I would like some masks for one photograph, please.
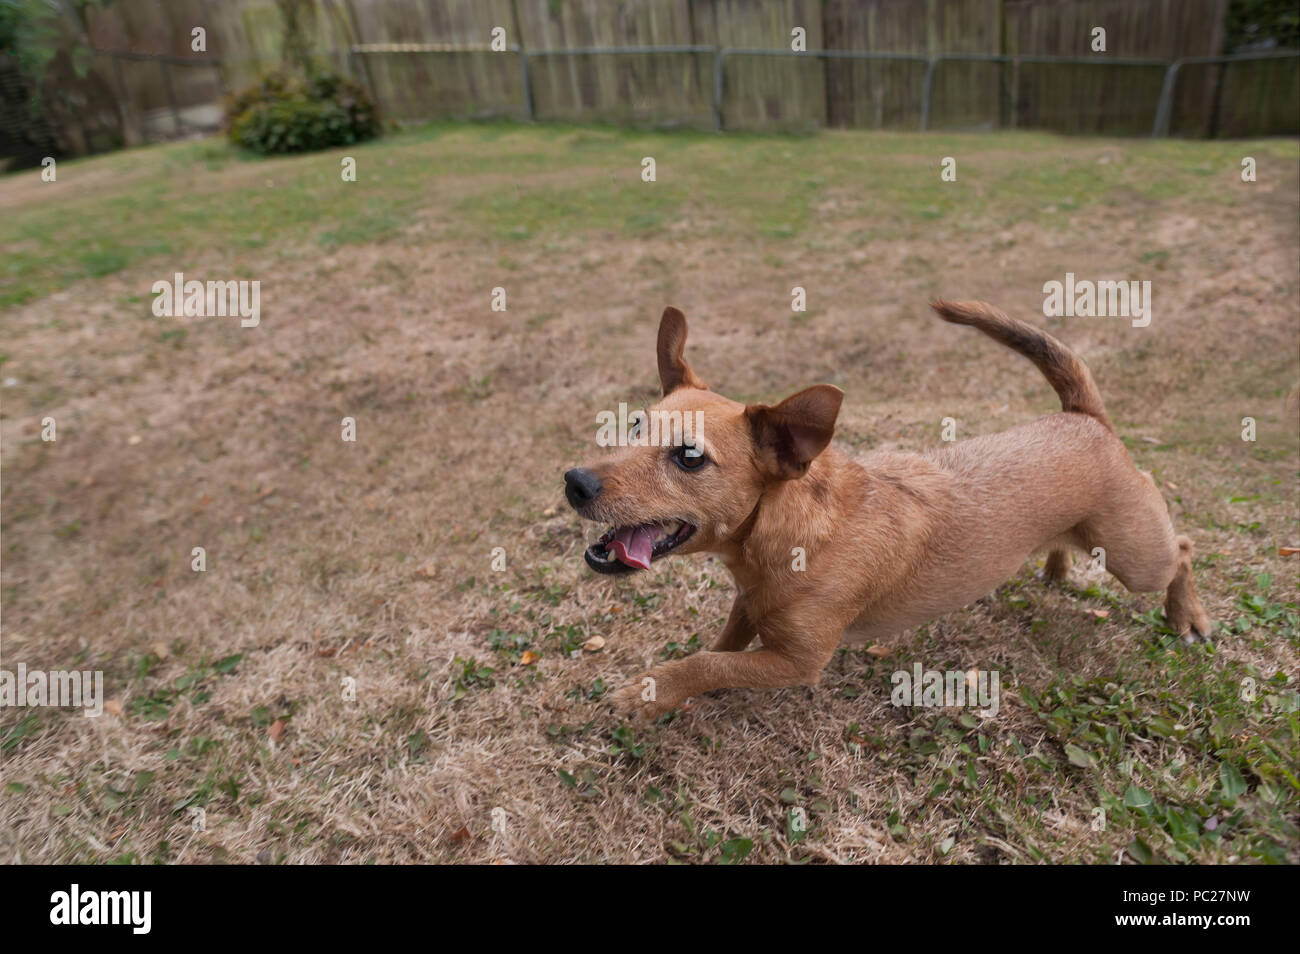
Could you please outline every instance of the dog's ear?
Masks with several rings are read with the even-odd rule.
[[[822,384],[814,386],[794,394],[776,405],[749,405],[746,410],[753,436],[757,462],[762,469],[774,478],[785,480],[802,477],[809,465],[829,444],[844,392],[835,386]]]
[[[675,307],[669,306],[664,310],[658,332],[657,351],[658,368],[664,396],[681,387],[686,387],[707,390],[707,385],[697,377],[683,357],[684,347],[687,335],[687,326],[684,314]]]

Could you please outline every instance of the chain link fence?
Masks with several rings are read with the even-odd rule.
[[[1148,133],[1153,136],[1233,134],[1238,136],[1300,134],[1300,51],[1288,50],[1213,57],[1190,57],[1169,61],[1148,58],[1080,57],[1001,54],[947,53],[934,55],[826,50],[805,51],[695,46],[599,47],[529,50],[516,46],[497,52],[481,47],[428,44],[354,45],[348,53],[361,60],[360,79],[375,90],[366,64],[370,58],[442,55],[512,56],[517,59],[518,95],[513,101],[462,105],[462,115],[506,115],[531,120],[614,119],[709,126],[716,130],[762,128],[775,110],[764,110],[766,93],[732,89],[728,75],[746,58],[783,58],[802,60],[823,70],[826,85],[849,86],[874,109],[836,112],[822,104],[831,97],[799,96],[800,73],[792,72],[786,94],[808,107],[795,124],[883,128],[1054,128],[1053,113],[1060,110],[1087,111],[1090,104],[1065,95],[1060,103],[1043,103],[1042,87],[1031,80],[1030,70],[1079,70],[1103,73],[1103,81],[1129,91],[1122,106],[1085,118],[1085,127],[1097,132]],[[980,65],[993,70],[984,114],[971,110],[971,96],[961,96],[961,111],[944,102],[969,85],[962,76],[958,85],[939,83],[946,67]],[[617,81],[600,88],[601,70],[576,68],[563,62],[608,57],[624,59],[629,64]],[[568,108],[552,108],[550,91],[558,71],[578,91]],[[675,60],[679,92],[664,109],[663,84],[654,67]],[[413,90],[409,101],[394,112],[379,94],[380,107],[403,119],[426,119],[434,116],[408,113],[420,102]],[[1247,83],[1233,83],[1237,67],[1275,66]],[[1214,67],[1216,76],[1185,80],[1193,67]],[[832,78],[833,66],[860,66],[866,69]],[[1207,86],[1214,91],[1208,107],[1201,97]],[[638,96],[638,90],[653,91],[658,96]]]
[[[1300,134],[1300,52],[1290,50],[1173,60],[962,53],[925,54],[687,46],[599,47],[494,50],[485,45],[395,43],[357,45],[316,54],[369,88],[385,116],[407,123],[439,118],[509,117],[526,120],[605,121],[722,130],[833,126],[874,129],[1038,128],[1126,135],[1243,136]],[[96,50],[94,55],[117,97],[122,140],[127,144],[215,131],[221,124],[221,97],[230,90],[229,72],[242,77],[274,64]],[[772,60],[789,61],[789,68],[760,74],[749,64]],[[1128,95],[1089,96],[1088,92],[1119,85]]]

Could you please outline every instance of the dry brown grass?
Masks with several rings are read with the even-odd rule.
[[[590,452],[596,411],[654,397],[654,323],[665,302],[680,305],[692,321],[691,360],[706,380],[732,397],[770,399],[821,380],[847,389],[838,440],[852,446],[934,447],[941,417],[956,417],[962,437],[1002,428],[1052,408],[1051,391],[1027,362],[927,314],[931,295],[980,298],[1041,322],[1042,282],[1063,276],[1155,278],[1155,321],[1141,332],[1109,319],[1042,321],[1088,360],[1121,434],[1165,488],[1177,526],[1196,541],[1200,593],[1215,620],[1233,621],[1239,594],[1263,571],[1293,604],[1298,560],[1277,551],[1297,544],[1298,184],[1294,144],[1259,145],[1271,176],[1225,207],[1206,197],[1235,187],[1231,145],[1163,144],[1171,164],[1218,163],[1215,181],[1166,193],[1156,173],[1124,186],[1132,200],[1000,218],[1015,182],[983,183],[977,171],[1139,163],[1147,144],[883,136],[871,169],[911,165],[938,191],[937,156],[970,151],[970,200],[933,217],[890,206],[848,163],[873,141],[863,136],[689,144],[679,162],[690,199],[644,232],[594,221],[513,240],[463,204],[502,191],[492,172],[437,179],[439,160],[493,147],[473,131],[418,145],[431,173],[414,222],[391,236],[322,250],[307,234],[246,251],[217,241],[179,260],[159,256],[20,305],[6,312],[2,437],[4,666],[104,669],[117,713],[94,719],[51,709],[4,753],[0,853],[9,861],[538,862],[712,860],[754,847],[749,859],[905,862],[1097,861],[1118,859],[1140,826],[1089,827],[1098,789],[1121,776],[1107,766],[1100,783],[1062,758],[1061,735],[1020,698],[1075,675],[1126,686],[1159,637],[1139,619],[1159,598],[1039,587],[1027,573],[972,607],[900,636],[888,659],[842,653],[815,689],[716,692],[667,723],[631,734],[594,699],[688,640],[707,644],[729,608],[730,582],[716,561],[686,557],[618,582],[588,573],[580,555],[591,532],[563,507],[560,474]],[[1003,714],[975,732],[955,722],[959,715],[891,707],[887,674],[916,660],[932,668],[1000,668]],[[262,326],[152,319],[146,290],[178,267],[195,277],[252,277],[263,281]],[[819,177],[808,221],[790,233],[756,231],[730,202],[779,186],[760,178],[709,194],[731,148],[757,151],[774,177],[795,153],[800,175]],[[564,140],[519,131],[508,147],[555,159],[509,179],[537,200],[592,184],[592,167],[640,162],[642,143],[571,164]],[[1206,804],[1215,770],[1195,743],[1137,733],[1125,756],[1159,776],[1179,757],[1195,765],[1185,803]],[[1235,664],[1297,676],[1296,640],[1220,631],[1211,670]],[[255,167],[234,163],[206,173],[202,188],[238,201]],[[0,204],[28,215],[33,204],[14,195],[41,183],[11,178],[0,187]],[[1244,839],[1189,850],[1200,861],[1242,857]],[[493,632],[528,638],[535,664],[492,644]],[[805,808],[813,829],[800,841],[787,830],[790,807]],[[789,289],[809,288],[810,312],[791,317]],[[1245,415],[1260,421],[1257,446],[1238,439]],[[489,311],[491,288],[508,288],[509,312]],[[601,652],[565,652],[595,634],[608,640]],[[340,441],[342,417],[357,418],[358,443]],[[39,440],[44,415],[58,419],[58,442]],[[191,547],[207,548],[207,572],[190,571]],[[193,830],[186,803],[206,809],[206,830]],[[1285,854],[1297,861],[1293,829],[1278,829]],[[0,740],[28,713],[0,715]],[[139,178],[98,186],[129,195]],[[491,570],[493,548],[505,548],[507,570]],[[342,699],[343,679],[356,679],[356,701]],[[465,660],[495,671],[475,682]],[[230,674],[209,667],[239,653]]]

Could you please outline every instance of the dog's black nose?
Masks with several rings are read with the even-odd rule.
[[[583,468],[575,468],[567,472],[564,476],[566,486],[565,490],[566,498],[572,507],[577,509],[588,503],[599,495],[603,489],[600,479],[591,471]]]

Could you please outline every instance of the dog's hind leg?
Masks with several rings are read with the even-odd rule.
[[[1072,562],[1069,550],[1065,548],[1052,548],[1041,573],[1042,580],[1046,583],[1059,582],[1067,577]]]
[[[1192,578],[1192,544],[1186,536],[1176,535],[1164,501],[1149,475],[1135,470],[1131,481],[1112,497],[1113,504],[1103,513],[1092,515],[1075,528],[1085,549],[1102,548],[1106,570],[1133,592],[1166,591],[1165,612],[1170,629],[1189,639],[1208,639],[1213,626],[1197,595]]]
[[[1165,613],[1172,629],[1190,640],[1197,638],[1208,641],[1212,624],[1196,592],[1193,581],[1192,566],[1193,547],[1189,538],[1180,534],[1176,539],[1178,552],[1176,573],[1166,592]]]

